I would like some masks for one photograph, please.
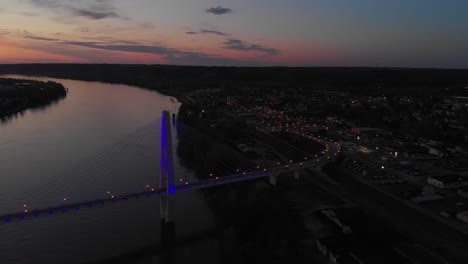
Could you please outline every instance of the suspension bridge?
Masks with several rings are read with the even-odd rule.
[[[184,133],[190,134],[195,149],[201,149],[209,142],[217,146],[210,150],[217,156],[223,159],[218,159],[217,169],[213,169],[208,178],[189,182],[182,179],[176,180],[174,169],[171,123],[171,117],[169,111],[163,111],[161,126],[159,130],[160,142],[159,185],[152,187],[146,184],[142,191],[117,195],[109,193],[103,198],[69,203],[67,198],[63,198],[64,204],[31,209],[28,205],[24,204],[22,210],[15,212],[0,215],[0,224],[5,224],[19,222],[44,216],[51,216],[84,209],[103,206],[109,204],[159,196],[161,200],[160,206],[162,222],[173,223],[174,201],[178,193],[217,186],[263,178],[268,178],[271,185],[276,185],[278,175],[293,174],[295,178],[299,178],[300,171],[307,168],[319,167],[333,160],[340,151],[340,144],[327,139],[315,137],[310,133],[306,133],[300,130],[288,129],[290,132],[318,142],[324,146],[324,150],[314,156],[305,156],[303,160],[280,162],[268,168],[256,165],[239,153],[222,144],[216,143],[194,129],[182,124]],[[149,128],[139,131],[134,135],[119,142],[115,145],[106,149],[104,153],[95,157],[69,174],[84,173],[103,164],[112,162],[112,157],[125,154],[129,149],[139,147],[135,139],[150,135],[150,139],[154,140],[154,134],[149,133],[150,129],[154,130],[156,124],[150,124]],[[269,132],[282,131],[283,128],[269,127],[261,130],[263,132]],[[221,174],[226,171],[234,172],[225,176]],[[238,167],[243,165],[244,171]],[[39,189],[45,190],[46,186]],[[175,118],[172,125],[175,126]]]

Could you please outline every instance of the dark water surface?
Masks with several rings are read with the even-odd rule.
[[[159,181],[159,143],[161,111],[165,110],[176,112],[180,104],[172,102],[171,97],[131,86],[40,77],[14,76],[2,76],[46,81],[51,80],[61,83],[70,90],[66,98],[43,109],[28,110],[0,125],[0,215],[23,210],[25,204],[31,209],[77,201],[107,197],[109,192],[114,195],[143,191],[147,184],[154,187]],[[56,216],[43,215],[36,219],[18,223],[0,223],[0,263],[82,263],[121,254],[159,243],[159,198],[146,198],[138,200],[108,204],[102,207],[69,212]],[[213,218],[210,210],[199,193],[178,193],[176,203],[176,232],[179,239],[192,236],[212,228]],[[177,160],[175,165],[177,180],[193,181],[192,173],[181,166]],[[173,134],[175,149],[177,140]]]

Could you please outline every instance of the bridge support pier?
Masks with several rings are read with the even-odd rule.
[[[271,185],[276,186],[277,186],[277,176],[275,175],[270,175],[269,177],[269,181]]]
[[[160,253],[162,263],[170,263],[168,264],[175,263],[175,227],[175,226],[174,222],[166,222],[166,220],[165,219],[161,219],[160,226],[160,239],[161,255]]]
[[[293,171],[293,173],[294,179],[299,180],[300,178],[300,171],[298,170],[297,170]]]
[[[160,212],[161,220],[167,221],[166,220],[167,202],[167,198],[165,194],[162,194],[160,197]]]

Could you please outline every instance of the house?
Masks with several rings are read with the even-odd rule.
[[[465,211],[457,213],[457,219],[463,222],[468,223],[468,211]]]
[[[352,255],[351,249],[352,241],[348,239],[346,239],[339,237],[328,237],[317,240],[317,247],[321,253],[329,259],[330,263],[335,264],[346,264],[363,263],[365,262],[358,261],[356,256]]]
[[[432,185],[442,189],[459,188],[463,186],[468,185],[468,178],[464,176],[458,175],[444,175],[440,176],[431,176],[427,178],[427,182]]]
[[[437,149],[429,147],[428,149],[428,153],[435,156],[442,156],[443,154],[443,152]]]
[[[458,195],[460,195],[460,196],[468,198],[468,186],[463,186],[459,189],[458,190]]]
[[[369,263],[390,264],[398,263],[401,264],[409,264],[410,262],[392,250],[382,245],[376,244],[370,244],[357,238],[355,238],[348,236],[342,237],[328,237],[317,240],[317,248],[323,255],[327,257],[330,263],[335,264],[365,264]]]

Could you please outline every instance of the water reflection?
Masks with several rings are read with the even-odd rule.
[[[8,122],[12,120],[15,120],[24,116],[26,112],[30,111],[31,112],[43,112],[47,110],[52,107],[56,106],[59,102],[65,99],[67,97],[62,97],[61,99],[55,100],[50,101],[48,104],[34,106],[29,108],[29,109],[24,110],[11,114],[3,116],[0,117],[0,124],[3,124]]]
[[[90,199],[104,196],[108,190],[118,194],[142,191],[145,185],[159,183],[159,138],[154,132],[138,139],[130,152],[119,146],[120,151],[126,151],[124,155],[113,155],[113,159],[105,162],[95,162],[94,169],[88,169],[83,173],[67,173],[81,163],[153,121],[157,123],[163,110],[177,111],[178,106],[171,98],[157,93],[129,86],[38,77],[33,78],[42,81],[52,80],[61,83],[70,90],[67,97],[44,108],[21,112],[0,125],[0,212],[18,211],[26,203],[32,207],[40,207],[63,202],[64,196],[74,200]],[[46,215],[27,222],[0,225],[0,258],[2,263],[84,263],[140,251],[144,249],[156,249],[160,242],[160,229],[159,200],[155,198],[148,198],[66,213],[50,217]],[[177,194],[176,217],[176,242],[204,233],[213,228],[212,213],[201,195],[197,192]],[[175,172],[188,180],[193,179],[192,172],[184,167],[176,159]],[[177,136],[173,135],[174,148],[177,144]],[[7,77],[30,78],[23,76],[5,76]]]

